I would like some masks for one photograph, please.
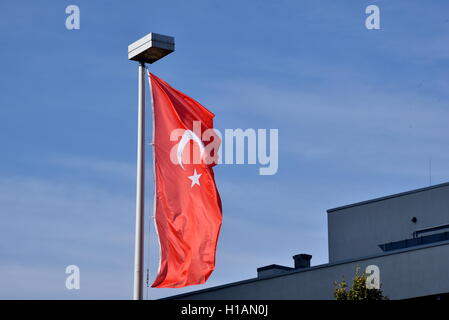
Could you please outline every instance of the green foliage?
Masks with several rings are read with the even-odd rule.
[[[362,301],[383,300],[387,300],[388,298],[384,296],[381,289],[368,289],[366,286],[366,280],[368,275],[364,272],[360,275],[360,267],[356,265],[355,275],[352,282],[352,286],[349,288],[347,283],[343,277],[342,282],[334,282],[335,287],[334,296],[337,300],[355,300]]]

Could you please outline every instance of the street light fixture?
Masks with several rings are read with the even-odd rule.
[[[139,61],[138,76],[138,133],[137,156],[137,174],[136,197],[136,215],[135,238],[134,287],[133,300],[143,300],[144,244],[144,183],[145,173],[144,169],[145,139],[145,90],[144,86],[145,68],[145,63],[151,64],[174,51],[174,38],[169,36],[162,35],[154,33],[150,33],[128,46],[128,60]]]
[[[154,33],[151,33],[133,43],[128,46],[128,59],[145,63],[149,63],[151,64],[174,51],[174,38],[170,36],[167,36]]]

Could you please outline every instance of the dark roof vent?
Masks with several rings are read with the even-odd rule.
[[[282,274],[290,271],[294,269],[292,268],[275,264],[271,264],[273,265],[270,265],[258,268],[257,269],[258,278],[264,277],[268,277]]]
[[[299,269],[310,268],[311,264],[312,255],[304,254],[298,254],[294,256],[293,255],[294,263],[294,267],[295,269]]]
[[[287,273],[291,271],[303,269],[310,268],[310,264],[312,255],[304,254],[299,254],[294,256],[293,255],[294,263],[294,268],[289,267],[275,264],[270,265],[258,268],[257,271],[258,278],[269,277],[283,274]]]

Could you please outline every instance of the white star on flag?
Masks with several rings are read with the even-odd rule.
[[[191,180],[192,180],[191,187],[192,187],[196,184],[200,186],[200,184],[199,180],[202,174],[198,174],[196,171],[196,169],[194,169],[194,173],[193,176],[191,176],[187,177]]]

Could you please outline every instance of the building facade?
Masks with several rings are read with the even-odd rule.
[[[334,282],[343,278],[348,280],[353,278],[356,266],[364,270],[367,266],[376,265],[380,272],[380,280],[384,294],[391,299],[435,298],[446,299],[449,292],[449,183],[437,185],[353,204],[328,210],[328,232],[329,264],[310,266],[311,255],[301,254],[294,256],[294,267],[271,265],[259,268],[257,278],[250,279],[170,297],[169,299],[319,299],[334,299]]]

